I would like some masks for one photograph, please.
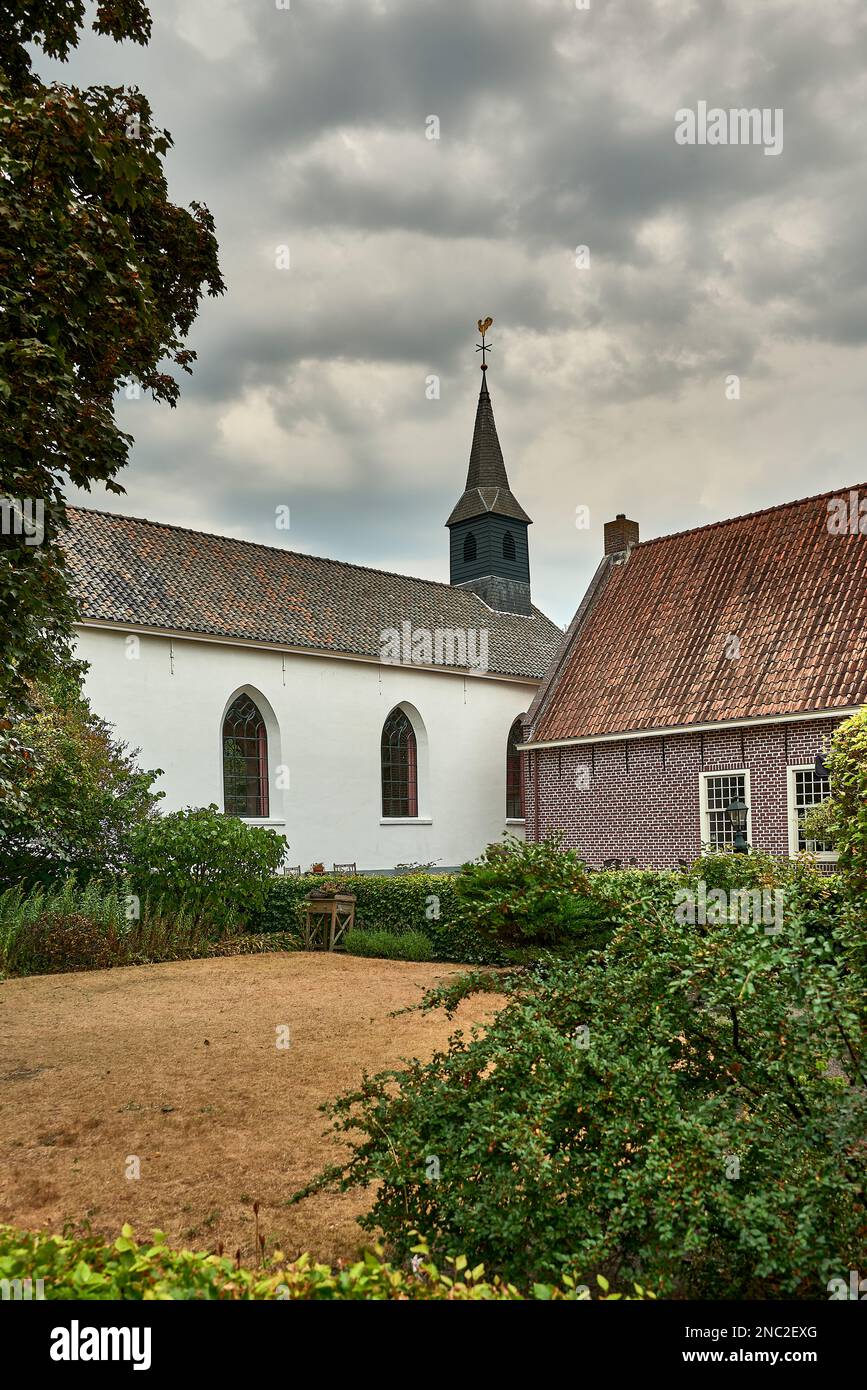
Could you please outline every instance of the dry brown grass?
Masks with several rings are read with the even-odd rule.
[[[422,990],[456,973],[457,967],[371,960],[338,955],[295,953],[193,961],[4,981],[0,987],[0,1222],[54,1231],[87,1218],[98,1233],[113,1237],[126,1220],[143,1236],[155,1227],[165,1230],[173,1243],[213,1250],[221,1240],[229,1253],[255,1258],[252,1201],[260,1202],[260,1231],[290,1256],[308,1248],[323,1260],[352,1256],[364,1239],[355,1219],[369,1200],[364,1193],[322,1194],[289,1209],[285,1198],[340,1154],[317,1106],[358,1081],[363,1070],[378,1070],[409,1056],[427,1057],[455,1028],[488,1018],[497,1002],[489,995],[463,1003],[456,1024],[438,1013],[390,1018],[388,1013],[418,1000]],[[275,1046],[278,1025],[289,1026],[291,1045],[285,1051]],[[128,1155],[141,1159],[140,1180],[125,1177]]]

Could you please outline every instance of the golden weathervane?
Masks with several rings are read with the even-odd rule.
[[[492,350],[491,346],[485,342],[486,334],[494,322],[490,316],[483,320],[479,318],[477,325],[482,339],[481,343],[477,345],[476,350],[482,352],[482,358],[481,369],[484,373],[487,370],[486,353]]]

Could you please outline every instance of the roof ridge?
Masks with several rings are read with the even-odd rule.
[[[636,548],[642,548],[668,540],[691,534],[710,530],[748,520],[775,512],[779,512],[811,502],[863,489],[867,495],[867,481],[853,486],[831,488],[824,492],[806,497],[776,504],[750,512],[712,522],[704,523],[697,527],[685,528],[679,531],[649,538],[638,542]]]
[[[341,568],[406,580],[446,590],[452,594],[463,593],[478,599],[478,595],[469,590],[458,588],[445,581],[438,581],[400,572],[387,570],[278,546],[273,546],[239,537],[220,534],[191,527],[156,521],[151,519],[102,509],[70,505],[66,510],[70,514],[75,512],[134,522],[170,531],[224,541],[230,541],[234,544],[247,546],[273,554],[296,555]]]

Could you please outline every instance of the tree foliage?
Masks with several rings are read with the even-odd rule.
[[[52,678],[33,688],[30,713],[15,725],[16,753],[10,786],[15,795],[0,798],[0,882],[9,883],[57,882],[73,872],[83,881],[93,876],[120,872],[128,859],[133,832],[151,817],[159,796],[151,788],[157,772],[139,770],[133,752],[113,737],[111,726],[93,713],[81,690],[79,671],[60,668]]]
[[[194,913],[209,913],[215,922],[255,921],[264,906],[271,879],[285,856],[285,840],[274,830],[249,825],[236,817],[221,813],[214,803],[206,808],[191,808],[155,818],[140,827],[132,842],[130,873],[136,892],[143,897],[179,904]]]
[[[867,901],[867,708],[840,724],[834,733],[828,764],[831,781],[831,814],[835,845],[839,854],[839,867],[854,900],[862,912]]]
[[[104,86],[87,89],[39,81],[26,45],[63,60],[77,43],[86,13],[83,0],[58,5],[52,0],[2,0],[0,7],[0,498],[43,506],[38,538],[6,519],[0,545],[0,708],[21,708],[30,680],[44,676],[68,650],[72,605],[67,592],[60,539],[65,522],[64,487],[67,481],[88,489],[94,482],[121,492],[115,476],[126,463],[132,438],[117,426],[113,398],[123,382],[135,382],[155,399],[175,404],[180,386],[166,366],[189,371],[195,355],[185,344],[205,287],[211,295],[223,292],[212,218],[201,203],[184,210],[170,202],[162,166],[172,138],[154,124],[148,101],[138,89]],[[115,39],[147,43],[151,18],[142,0],[102,0],[93,27]]]
[[[600,944],[611,923],[606,905],[594,891],[585,864],[573,850],[562,850],[554,839],[537,844],[508,836],[503,843],[491,844],[477,861],[464,865],[455,882],[456,922],[472,929],[488,942],[497,945],[507,954],[522,956],[528,949],[552,947],[562,950]]]

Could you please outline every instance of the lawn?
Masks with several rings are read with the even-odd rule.
[[[460,971],[456,966],[385,961],[326,954],[294,953],[182,962],[82,973],[11,979],[0,984],[0,1032],[5,1042],[0,1067],[0,1221],[55,1232],[88,1219],[95,1231],[113,1236],[125,1220],[143,1235],[156,1226],[192,1249],[214,1249],[219,1241],[249,1262],[255,1255],[254,1200],[260,1203],[259,1226],[267,1241],[292,1255],[308,1248],[325,1260],[353,1255],[364,1236],[354,1219],[367,1203],[364,1193],[324,1194],[289,1209],[285,1198],[340,1153],[317,1107],[358,1080],[363,1070],[378,1070],[409,1056],[427,1057],[455,1028],[485,1019],[492,1011],[491,996],[464,1003],[455,1024],[438,1012],[389,1018],[389,1013],[417,1000],[424,989]],[[127,1178],[130,1157],[140,1159],[140,1178]]]

